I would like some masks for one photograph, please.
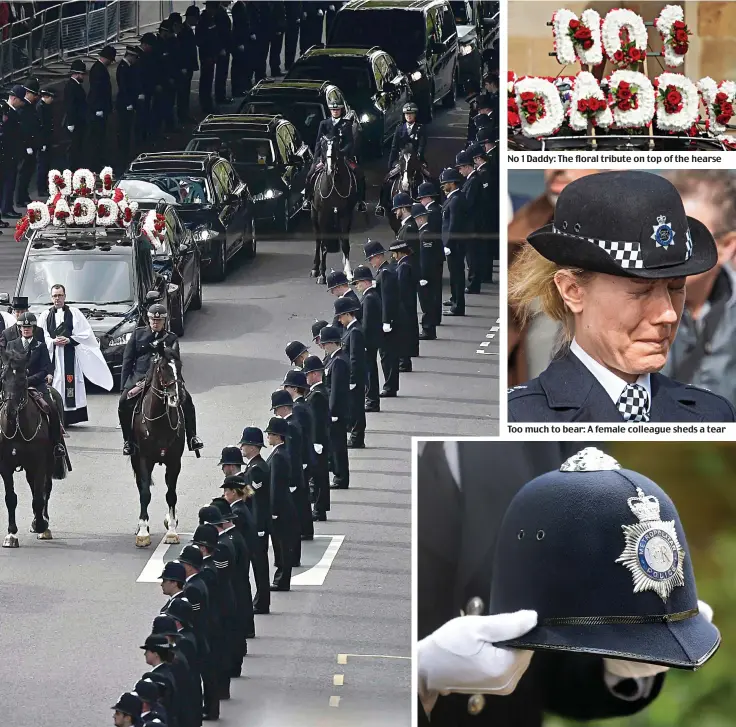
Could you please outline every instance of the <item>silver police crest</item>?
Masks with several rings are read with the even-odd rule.
[[[665,602],[675,587],[684,585],[683,565],[685,553],[678,540],[674,521],[660,521],[660,506],[656,497],[645,495],[641,488],[637,488],[637,497],[628,498],[627,504],[639,521],[633,525],[622,525],[626,543],[624,551],[615,562],[622,564],[632,572],[635,593],[652,590]]]
[[[654,240],[657,247],[662,247],[666,248],[674,245],[674,241],[675,233],[670,223],[667,222],[666,216],[662,215],[657,217],[657,224],[653,226],[653,234],[650,238]]]

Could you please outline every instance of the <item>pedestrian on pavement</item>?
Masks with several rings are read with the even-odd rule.
[[[38,196],[44,197],[48,188],[48,174],[51,167],[51,162],[53,155],[54,133],[54,122],[53,105],[56,95],[56,90],[49,88],[42,88],[40,92],[40,99],[35,106],[40,126],[40,144],[37,154],[37,178],[36,185]]]
[[[23,86],[17,85],[12,88],[8,96],[6,109],[3,114],[3,163],[2,216],[11,219],[19,219],[22,215],[15,211],[14,206],[18,164],[22,154],[26,154],[27,150],[22,148],[23,140],[23,134],[21,124],[22,111],[26,104],[25,97],[26,92]]]
[[[329,393],[323,381],[324,363],[316,356],[311,356],[306,359],[303,369],[309,389],[305,397],[305,402],[309,405],[314,425],[314,448],[316,455],[314,465],[311,469],[313,489],[312,494],[312,516],[314,521],[327,521],[327,513],[330,509],[329,467],[330,451],[330,427],[331,421],[329,405]]]
[[[88,141],[89,165],[96,170],[101,169],[109,164],[106,140],[107,123],[113,108],[112,86],[108,67],[116,61],[116,49],[111,46],[105,46],[100,52],[98,58],[92,65],[89,72],[88,115]]]
[[[417,312],[418,282],[415,266],[411,264],[410,259],[412,252],[407,242],[396,242],[390,246],[390,251],[397,262],[396,266],[400,300],[400,320],[399,327],[402,333],[399,368],[402,373],[410,373],[413,369],[412,358],[419,356],[419,336]]]
[[[479,293],[484,269],[482,265],[483,254],[482,250],[487,244],[484,238],[486,233],[484,225],[483,207],[484,199],[482,184],[480,177],[476,170],[474,159],[476,150],[472,146],[469,150],[459,152],[456,156],[456,167],[465,179],[461,190],[464,197],[468,217],[466,221],[467,227],[467,235],[465,245],[465,253],[468,265],[468,285],[464,290],[465,294]]]
[[[135,727],[140,720],[142,703],[140,697],[134,692],[126,692],[121,695],[117,702],[112,708],[114,710],[113,722],[115,727]]]
[[[185,12],[185,20],[182,25],[181,16],[177,13],[172,13],[169,18],[173,23],[173,28],[177,41],[177,57],[179,61],[179,72],[176,87],[177,98],[176,103],[179,123],[184,124],[191,120],[190,110],[191,88],[193,75],[199,68],[196,39],[193,30],[197,23],[199,16],[199,9],[193,5],[189,5]]]
[[[332,271],[327,275],[326,280],[327,291],[337,298],[345,297],[359,305],[359,300],[355,292],[351,289],[349,281],[346,274],[342,271]],[[334,316],[332,325],[342,329],[338,316]],[[357,316],[359,321],[362,316],[362,310],[359,310]]]
[[[302,16],[302,6],[305,4],[299,0],[291,0],[285,3],[286,16],[284,42],[284,49],[285,69],[287,73],[294,63],[299,35]]]
[[[309,349],[304,344],[299,341],[290,341],[285,348],[285,353],[292,366],[298,369],[301,368],[302,364],[309,354]]]
[[[375,279],[376,287],[382,302],[383,339],[380,354],[381,363],[384,375],[384,383],[379,397],[396,397],[399,389],[399,353],[400,347],[399,314],[400,298],[398,280],[395,267],[388,262],[385,249],[380,242],[368,240],[363,247],[367,261],[375,273]]]
[[[442,282],[445,256],[441,236],[441,229],[435,232],[431,230],[429,221],[432,213],[422,204],[417,204],[412,207],[412,215],[418,227],[420,243],[419,286],[419,300],[423,313],[421,320],[421,332],[418,340],[435,340],[437,336],[437,326],[441,324],[442,308]],[[441,227],[441,212],[439,223]]]
[[[246,463],[244,477],[246,485],[253,489],[253,496],[241,500],[251,512],[257,539],[257,547],[251,547],[251,555],[256,591],[253,601],[254,613],[264,615],[270,612],[270,588],[268,556],[268,541],[270,529],[270,505],[269,470],[266,462],[260,454],[265,445],[262,430],[256,427],[245,427],[239,444]],[[242,512],[239,505],[236,512]]]
[[[325,366],[324,382],[329,393],[329,401],[331,421],[330,430],[330,449],[332,464],[333,479],[331,489],[348,489],[350,482],[349,461],[347,447],[347,434],[350,423],[350,362],[342,348],[342,331],[335,326],[326,326],[321,333],[321,340],[327,355]]]
[[[442,238],[450,275],[451,298],[445,304],[449,308],[443,314],[454,316],[465,316],[465,246],[468,229],[469,212],[465,198],[461,191],[464,179],[456,169],[446,167],[440,175],[440,186],[446,197],[443,208]]]
[[[220,461],[217,463],[221,468],[224,475],[228,476],[240,473],[244,465],[243,457],[240,448],[236,446],[227,446],[222,449]]]
[[[382,306],[380,296],[375,286],[372,272],[369,266],[359,265],[354,269],[352,283],[357,291],[361,301],[362,315],[361,325],[365,340],[366,366],[365,412],[379,412],[380,408],[378,364],[378,356],[383,340],[382,315]]]
[[[76,170],[84,165],[84,141],[86,132],[87,114],[87,96],[83,86],[84,78],[87,72],[84,62],[80,59],[75,59],[70,65],[70,77],[64,88],[64,114],[62,122],[66,136],[69,141],[66,166],[72,170]]]
[[[23,208],[31,201],[29,187],[36,165],[36,156],[41,146],[41,124],[36,106],[40,98],[40,81],[36,78],[30,78],[25,85],[25,105],[20,109],[21,153],[16,190],[17,206]],[[44,196],[47,184],[38,192]]]
[[[289,491],[292,482],[290,458],[285,446],[289,431],[289,423],[279,417],[272,417],[265,431],[268,436],[268,443],[273,448],[268,460],[270,476],[271,521],[270,532],[274,555],[275,569],[271,591],[290,591],[294,546],[299,543],[300,534],[299,519]]]
[[[158,685],[150,679],[140,679],[135,686],[134,691],[138,696],[141,701],[141,707],[139,721],[141,725],[147,725],[156,719],[166,723],[166,714],[160,702],[160,691]]]
[[[344,331],[342,342],[342,348],[350,364],[349,403],[350,414],[348,448],[365,448],[365,430],[366,426],[365,407],[365,389],[367,378],[367,367],[365,349],[365,339],[361,325],[357,318],[357,313],[363,309],[354,293],[352,297],[344,296],[334,301],[334,311]]]
[[[123,169],[130,159],[131,153],[132,136],[135,120],[135,111],[140,91],[138,68],[133,68],[140,58],[141,52],[137,46],[126,46],[124,56],[116,71],[116,79],[118,90],[116,101],[117,125],[118,156],[117,163],[119,168]]]

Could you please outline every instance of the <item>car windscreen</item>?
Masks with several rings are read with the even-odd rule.
[[[355,93],[370,94],[376,91],[369,59],[348,58],[341,56],[320,56],[297,62],[289,73],[289,77],[295,79],[326,80],[338,86],[344,93],[349,95]]]
[[[237,164],[260,165],[270,165],[274,163],[274,154],[270,140],[265,138],[243,138],[240,132],[233,131],[231,132],[218,132],[217,137],[200,137],[192,139],[189,143],[188,150],[207,152],[211,151],[219,153],[226,158]]]
[[[398,66],[405,71],[412,71],[416,69],[418,59],[425,52],[426,35],[425,20],[422,12],[409,10],[372,8],[368,10],[349,11],[343,10],[336,14],[330,34],[328,45],[364,47],[378,46],[394,58]]]
[[[27,296],[31,305],[49,304],[49,292],[53,284],[61,284],[65,286],[69,302],[88,303],[133,302],[133,278],[131,265],[132,259],[118,255],[66,255],[57,251],[48,256],[30,258],[27,263],[20,286],[19,296]]]
[[[165,201],[169,203],[182,205],[211,203],[212,200],[204,177],[191,175],[186,173],[168,172],[164,173],[147,173],[133,174],[127,173],[123,179],[119,180],[118,186],[125,191],[130,199],[136,200]]]
[[[259,101],[253,100],[244,104],[241,113],[276,115],[280,114],[294,124],[306,143],[312,145],[316,140],[317,131],[320,123],[325,117],[322,105],[317,103],[297,102],[288,99],[278,100]]]

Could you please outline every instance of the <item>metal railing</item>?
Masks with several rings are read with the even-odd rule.
[[[146,28],[157,28],[159,22],[171,12],[172,2],[147,2],[143,22],[141,15],[141,2],[134,0],[109,0],[105,2],[84,2],[84,12],[73,15],[65,16],[65,10],[71,6],[81,7],[82,3],[61,3],[60,8],[52,8],[4,26],[0,29],[0,82],[5,84],[24,79],[35,69],[46,69],[50,64],[67,62],[71,57],[88,55],[91,51],[107,44],[120,43],[124,35],[138,36]]]

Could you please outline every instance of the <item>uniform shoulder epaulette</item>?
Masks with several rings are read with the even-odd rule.
[[[522,398],[527,396],[541,393],[541,388],[537,380],[535,379],[524,384],[511,387],[506,391],[510,400]]]
[[[705,396],[704,398],[712,397],[723,402],[728,410],[733,410],[733,404],[725,397],[708,389],[690,384],[686,384],[685,387],[688,391],[693,391]]]

